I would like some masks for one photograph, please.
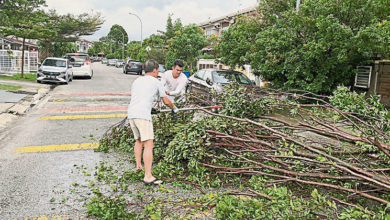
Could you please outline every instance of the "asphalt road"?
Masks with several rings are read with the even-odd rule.
[[[67,85],[57,85],[42,102],[26,115],[19,119],[0,135],[0,219],[22,219],[46,216],[50,219],[56,216],[61,216],[72,219],[83,218],[85,210],[76,193],[68,193],[74,183],[85,184],[85,178],[74,172],[76,168],[81,166],[93,168],[101,161],[114,161],[119,159],[107,154],[94,152],[91,148],[98,138],[113,124],[121,120],[126,111],[130,98],[129,94],[132,82],[139,76],[122,74],[122,68],[109,67],[99,63],[93,63],[94,75],[92,79],[75,79]],[[65,198],[66,202],[59,202]],[[80,150],[80,147],[88,148]]]

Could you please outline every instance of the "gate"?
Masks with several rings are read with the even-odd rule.
[[[21,72],[22,60],[22,51],[14,50],[0,50],[0,73],[13,74],[19,73]],[[36,51],[24,51],[24,72],[27,73],[36,72],[38,69],[38,52]]]

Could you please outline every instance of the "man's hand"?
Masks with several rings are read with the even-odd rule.
[[[179,110],[175,105],[174,108],[172,110],[173,113],[175,113],[179,112]]]
[[[165,92],[167,93],[165,94],[170,95],[170,92],[168,91]]]
[[[154,108],[151,109],[151,114],[156,114],[160,113],[159,110],[158,110]]]

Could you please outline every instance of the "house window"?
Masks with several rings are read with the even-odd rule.
[[[206,30],[206,36],[211,36],[212,31],[210,30]]]

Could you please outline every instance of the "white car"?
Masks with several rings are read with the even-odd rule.
[[[65,56],[65,58],[69,59],[71,64],[73,68],[73,75],[79,77],[86,77],[90,79],[91,79],[93,75],[93,71],[91,63],[91,61],[88,54],[84,53],[67,53]]]
[[[47,82],[65,83],[66,84],[73,80],[73,69],[67,59],[51,57],[49,57],[44,60],[42,64],[39,68],[37,72],[37,81],[38,83]]]

